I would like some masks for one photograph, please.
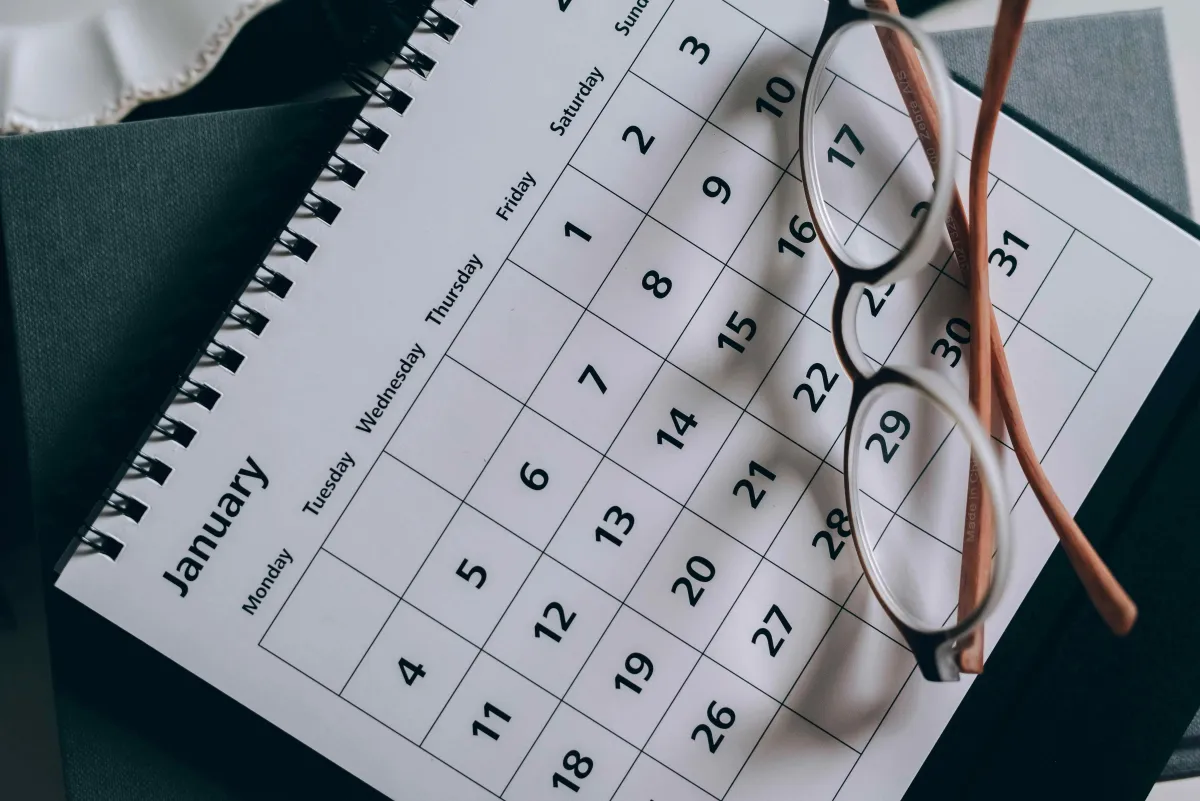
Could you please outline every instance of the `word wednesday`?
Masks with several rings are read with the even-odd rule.
[[[254,592],[247,596],[247,604],[241,605],[241,609],[252,616],[259,607],[260,602],[264,602],[271,588],[280,575],[283,569],[294,561],[292,556],[286,549],[282,549],[278,557],[268,564],[267,574],[262,580]]]
[[[581,109],[594,88],[598,83],[603,82],[604,78],[598,67],[594,67],[584,80],[578,83],[579,89],[570,104],[563,109],[561,118],[549,124],[549,128],[560,136],[564,136],[566,132]]]
[[[506,221],[510,219],[509,215],[516,212],[517,207],[525,195],[532,187],[536,186],[537,182],[529,171],[526,171],[515,186],[511,186],[507,197],[503,205],[497,208],[495,215]]]
[[[397,393],[420,358],[425,357],[425,352],[417,342],[403,358],[400,366],[389,380],[384,390],[376,395],[376,404],[361,417],[355,426],[357,430],[370,434],[383,416]]]
[[[210,512],[210,522],[206,522],[202,527],[209,537],[204,534],[197,535],[188,549],[188,555],[179,561],[173,572],[165,571],[162,577],[178,588],[181,597],[186,597],[189,591],[189,584],[197,580],[210,557],[229,530],[233,519],[237,517],[254,489],[243,484],[243,478],[258,481],[261,489],[266,489],[269,483],[268,477],[251,456],[246,456],[247,466],[239,469],[229,485],[230,492],[223,493],[217,503],[218,511]],[[203,551],[202,546],[207,546],[208,552]]]
[[[315,497],[304,503],[302,510],[317,515],[332,495],[345,473],[357,463],[347,450],[335,464],[327,468],[329,475],[324,484]]]

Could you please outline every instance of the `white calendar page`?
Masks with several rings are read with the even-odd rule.
[[[832,280],[825,256],[795,233],[808,219],[794,159],[800,88],[826,10],[818,0],[641,0],[620,3],[583,0],[438,1],[463,26],[452,43],[418,34],[416,45],[439,61],[427,80],[395,70],[390,77],[417,96],[405,117],[372,105],[363,117],[391,134],[378,153],[350,138],[339,151],[367,172],[355,189],[325,175],[316,188],[343,208],[334,225],[299,216],[291,226],[318,246],[307,263],[279,248],[266,263],[296,282],[285,299],[251,291],[242,300],[270,320],[259,336],[233,327],[219,337],[247,357],[236,373],[204,361],[193,376],[222,394],[212,411],[179,401],[170,412],[199,432],[188,448],[155,438],[142,450],[175,467],[163,486],[131,474],[120,488],[149,506],[140,523],[107,515],[96,523],[126,545],[115,561],[81,547],[66,565],[58,586],[394,799],[898,800],[971,683],[928,684],[866,590],[836,511],[845,507],[839,470],[849,382],[840,372],[828,330]],[[993,296],[1030,434],[1065,503],[1077,510],[1200,306],[1200,244],[1011,121],[1000,121],[989,201]],[[912,187],[921,159],[909,120],[885,103],[891,78],[870,34],[823,76],[819,138],[851,125],[864,152],[828,164],[845,172],[828,190],[849,247],[886,255],[914,225]],[[891,471],[864,466],[868,516],[880,546],[934,568],[957,560],[964,499],[931,491],[933,477],[965,476],[964,455],[952,446],[924,451],[914,436]],[[930,354],[933,336],[964,309],[966,293],[944,251],[926,273],[873,296],[858,325],[869,358],[931,365],[965,387],[965,362]],[[994,644],[1056,542],[1001,435],[1016,536],[1012,582],[986,633]],[[926,586],[926,612],[943,620],[954,614],[955,586]],[[969,141],[976,100],[956,89],[961,144]]]

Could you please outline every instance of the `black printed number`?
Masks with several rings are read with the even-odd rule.
[[[795,97],[796,93],[795,87],[784,78],[776,76],[771,78],[766,85],[766,92],[769,97],[781,105],[789,104]],[[782,118],[782,109],[760,96],[756,101],[756,109],[757,113],[769,112],[778,118]]]
[[[849,536],[852,532],[852,527],[848,516],[841,508],[834,508],[828,514],[826,520],[827,530],[819,531],[812,540],[812,546],[817,547],[817,542],[824,541],[828,549],[830,560],[836,560],[846,542],[839,542],[834,547],[833,533],[843,539]]]
[[[725,206],[731,198],[731,189],[728,183],[723,179],[717,176],[710,176],[704,182],[702,188],[705,195],[711,198],[715,198],[720,197],[720,203]]]
[[[458,576],[479,589],[483,587],[486,581],[487,575],[485,568],[479,565],[471,566],[469,570],[465,570],[468,566],[468,560],[464,558],[460,564],[456,572]],[[478,583],[474,583],[476,578],[478,578]]]
[[[642,287],[646,290],[652,292],[655,297],[659,299],[663,299],[670,293],[672,286],[670,278],[660,275],[656,270],[650,270],[643,276],[642,283]]]
[[[864,147],[853,131],[849,124],[843,124],[834,139],[834,144],[841,144],[843,137],[847,138],[858,155],[864,154]],[[832,163],[835,159],[843,163],[852,168],[855,166],[855,161],[842,153],[834,147],[830,146],[827,153],[829,162]]]
[[[576,613],[567,614],[563,606],[557,602],[552,602],[545,607],[542,617],[553,624],[554,622],[551,618],[551,612],[557,617],[557,632],[538,621],[534,628],[534,634],[536,638],[546,637],[555,642],[561,642],[563,633],[567,631],[576,618]]]
[[[671,590],[674,595],[681,586],[685,589],[690,607],[695,607],[704,593],[704,587],[696,589],[692,583],[692,579],[700,583],[707,583],[715,577],[715,568],[711,561],[699,555],[690,558],[686,565],[687,576],[679,577],[673,584]]]
[[[895,288],[895,284],[891,284],[887,288],[877,303],[874,295],[871,289],[865,289],[864,293],[868,303],[870,313],[873,318],[877,318],[883,309],[887,299],[892,293]]]
[[[501,721],[506,723],[511,720],[511,716],[489,702],[484,704],[484,719],[489,719],[494,716]],[[499,733],[483,723],[479,720],[475,720],[472,725],[472,732],[474,736],[485,735],[494,740],[499,740]]]
[[[967,345],[970,340],[970,323],[962,318],[952,318],[947,323],[945,329],[948,338],[939,338],[931,348],[931,354],[940,356],[944,359],[953,357],[949,367],[955,368],[963,355],[959,345]],[[952,345],[951,340],[958,344]]]
[[[736,719],[736,713],[729,707],[723,707],[718,710],[714,711],[717,703],[714,699],[708,707],[707,717],[710,724],[720,730],[727,730],[733,725]],[[715,754],[724,739],[724,735],[716,735],[714,739],[714,734],[708,723],[697,725],[690,738],[696,740],[697,735],[703,733],[707,741],[707,745],[709,752]]]
[[[998,247],[991,251],[988,258],[989,264],[993,263],[993,259],[999,256],[1000,261],[995,265],[1002,268],[1009,264],[1006,276],[1011,277],[1017,268],[1018,262],[1016,257],[1008,253],[1002,248]],[[1027,250],[1029,246],[1026,242],[1010,232],[1006,230],[1003,235],[1003,241],[1005,246],[1015,245],[1023,250]]]
[[[752,508],[757,509],[766,494],[767,489],[756,491],[752,482],[748,479],[741,479],[734,485],[732,493],[736,497],[739,493],[739,489],[745,489]],[[776,474],[756,462],[750,461],[748,470],[751,478],[760,475],[772,483],[776,478]]]
[[[611,523],[616,529],[621,529],[619,533],[623,537],[627,536],[632,531],[635,520],[633,514],[624,511],[618,506],[613,506],[608,509],[603,518],[605,523]],[[619,547],[623,544],[624,540],[613,534],[602,526],[598,526],[595,531],[596,542],[607,540]]]
[[[784,643],[786,639],[782,636],[776,641],[768,627],[773,617],[777,618],[785,634],[791,634],[792,626],[778,606],[773,604],[763,620],[764,626],[755,631],[751,639],[752,644],[757,643],[760,638],[765,638],[765,643],[771,657],[775,657]]]
[[[731,315],[725,327],[736,334],[747,342],[753,339],[757,331],[757,324],[753,319],[746,317],[738,320],[739,312],[735,310]],[[719,333],[717,340],[719,349],[728,347],[740,353],[745,352],[745,345],[731,338],[724,333]]]
[[[403,679],[407,686],[411,686],[415,683],[417,679],[425,676],[426,674],[422,664],[414,664],[405,658],[401,658],[398,663]]]
[[[624,667],[626,672],[631,678],[619,673],[614,676],[615,689],[627,688],[637,694],[641,692],[645,683],[649,681],[653,674],[653,664],[647,656],[639,652],[633,652],[626,658]],[[641,679],[641,686],[631,679]]]
[[[671,417],[675,430],[680,437],[684,436],[690,428],[698,426],[694,415],[686,414],[673,407],[671,411]],[[684,444],[681,440],[660,428],[657,433],[657,441],[659,445],[668,443],[679,449],[683,448]]]
[[[826,367],[820,363],[813,363],[806,373],[806,378],[812,380],[814,373],[818,373],[823,390],[819,396],[810,383],[803,383],[797,387],[793,394],[793,399],[797,399],[803,393],[808,395],[810,408],[813,413],[817,413],[826,399],[827,393],[831,391],[839,377],[838,373],[829,374]]]
[[[566,12],[571,4],[572,0],[558,0],[558,5],[561,12]]]
[[[880,427],[884,433],[898,433],[898,440],[904,440],[910,432],[911,424],[907,417],[897,411],[889,410],[882,415],[880,421]],[[897,450],[899,442],[893,443],[890,448],[885,438],[880,432],[870,435],[865,445],[865,449],[869,451],[872,442],[878,442],[885,463],[889,463]]]
[[[569,238],[573,235],[579,237],[585,242],[590,242],[592,238],[590,234],[569,221],[564,224],[565,236]]]
[[[632,134],[637,140],[637,146],[639,150],[643,155],[647,154],[650,148],[655,141],[655,137],[651,136],[649,139],[645,139],[642,131],[637,125],[627,127],[622,136],[622,141],[628,141],[628,137]]]
[[[693,36],[689,36],[680,43],[679,51],[683,52],[686,47],[690,47],[690,54],[695,55],[699,54],[698,63],[701,65],[705,64],[710,55],[710,47],[705,43],[700,42]]]
[[[578,379],[578,384],[583,384],[588,377],[592,378],[601,394],[605,394],[607,390],[606,384],[604,382],[591,364],[588,364]]]
[[[590,774],[594,766],[593,760],[589,757],[582,756],[578,750],[570,750],[563,760],[563,768],[571,772],[576,779],[583,780]],[[562,786],[574,792],[578,792],[580,788],[576,782],[556,772],[552,778],[552,785],[556,788]]]
[[[801,222],[800,216],[794,215],[789,225],[789,232],[794,239],[803,244],[813,243],[816,237],[816,230],[810,221]],[[794,244],[785,237],[780,237],[778,241],[778,250],[781,254],[788,250],[793,253],[799,258],[803,258],[806,252]]]
[[[531,462],[525,462],[520,471],[520,476],[523,483],[532,490],[539,491],[545,488],[548,484],[548,475],[546,471],[537,467],[530,472]]]

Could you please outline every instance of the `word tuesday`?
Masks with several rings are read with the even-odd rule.
[[[603,82],[604,78],[598,67],[594,67],[583,80],[578,83],[579,89],[571,102],[563,109],[561,117],[549,125],[550,130],[556,132],[560,137],[565,135],[567,129],[581,110],[592,90],[598,83]]]

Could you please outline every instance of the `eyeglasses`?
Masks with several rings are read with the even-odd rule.
[[[986,215],[988,167],[992,139],[1030,0],[1002,0],[985,82],[970,167],[970,228],[953,178],[957,156],[954,125],[939,126],[939,119],[954,120],[950,77],[934,41],[897,11],[895,0],[867,0],[867,7],[852,6],[848,0],[830,0],[828,14],[808,71],[802,95],[800,157],[805,196],[814,228],[833,266],[837,282],[831,328],[836,353],[853,386],[844,441],[844,483],[855,547],[868,585],[913,652],[924,678],[937,681],[957,680],[961,672],[981,672],[983,657],[982,627],[1006,582],[1011,539],[1009,507],[999,460],[982,421],[990,421],[993,387],[1018,460],[1095,607],[1115,633],[1126,634],[1136,618],[1136,608],[1071,518],[1043,471],[1023,423],[989,296]],[[819,170],[823,157],[832,165],[854,163],[844,152],[817,142],[816,112],[826,87],[820,80],[839,45],[855,28],[874,27],[933,175],[932,197],[911,210],[917,225],[900,251],[876,264],[850,250],[838,236],[826,189],[838,179]],[[921,606],[896,591],[877,555],[864,510],[864,472],[879,465],[863,462],[873,458],[887,465],[915,428],[912,410],[920,408],[922,427],[940,431],[948,422],[971,449],[956,621],[923,620]],[[969,343],[970,403],[949,380],[929,368],[892,364],[875,366],[860,345],[858,315],[865,294],[874,310],[872,291],[911,280],[924,273],[941,244],[943,224],[968,283],[970,320],[954,319],[946,325],[945,354],[954,351],[954,365]],[[864,146],[846,124],[834,139],[845,139],[860,157]],[[944,421],[931,423],[934,413]]]

